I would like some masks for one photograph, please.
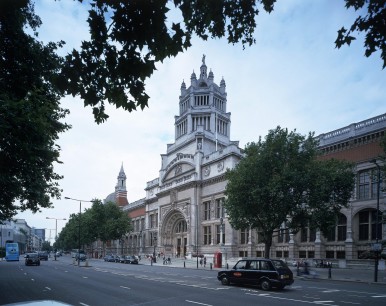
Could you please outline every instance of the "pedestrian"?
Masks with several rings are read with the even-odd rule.
[[[206,257],[204,257],[204,269],[206,266]]]
[[[201,268],[203,264],[203,259],[201,257],[200,262]]]

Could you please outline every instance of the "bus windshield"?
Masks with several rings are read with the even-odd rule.
[[[6,243],[5,245],[6,257],[6,261],[19,261],[19,247],[18,243]]]

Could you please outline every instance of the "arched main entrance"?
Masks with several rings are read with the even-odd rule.
[[[186,220],[184,215],[179,211],[175,210],[170,212],[165,218],[161,230],[161,244],[164,249],[165,255],[180,256],[185,256],[187,251],[188,239],[188,228]]]

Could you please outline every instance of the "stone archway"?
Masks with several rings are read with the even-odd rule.
[[[177,210],[171,210],[165,217],[162,223],[161,232],[161,238],[160,245],[163,246],[164,251],[165,255],[180,256],[186,255],[186,250],[188,243],[188,230],[187,221],[185,217],[181,211]]]

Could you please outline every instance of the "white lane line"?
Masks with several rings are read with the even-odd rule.
[[[207,304],[194,301],[188,300],[184,300],[187,302],[195,304],[203,305],[208,306],[213,306],[211,304]]]
[[[35,281],[32,277],[31,281]]]
[[[246,295],[259,296],[264,296],[268,298],[283,300],[292,301],[302,303],[311,304],[324,305],[321,303],[325,303],[328,301],[318,301],[320,302],[314,301],[310,301],[294,299],[281,297],[264,294],[257,294],[249,293],[245,293]],[[337,306],[339,305],[329,304],[327,305],[329,306]],[[328,304],[324,304],[326,305]]]
[[[386,296],[386,295],[379,295],[375,296],[370,296],[373,298],[385,298]]]
[[[362,303],[351,302],[343,301],[339,301],[342,303],[347,304],[359,305]]]
[[[131,290],[131,288],[123,286],[120,286],[121,288]]]
[[[45,287],[47,290],[51,291],[51,288],[49,287]]]
[[[80,302],[79,303],[79,304],[84,306],[88,306],[90,305]]]
[[[83,276],[83,278],[87,279],[88,277],[87,276]]]

